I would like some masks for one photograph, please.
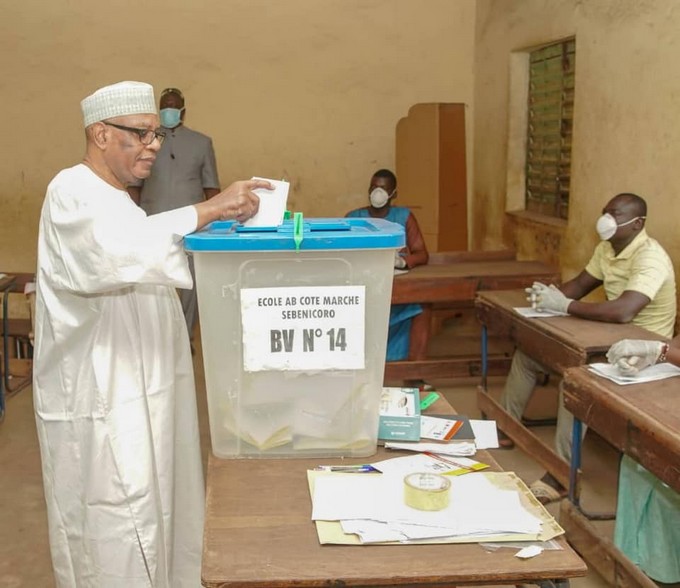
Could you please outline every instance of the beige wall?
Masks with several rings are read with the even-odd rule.
[[[0,102],[3,116],[0,137],[0,270],[33,271],[37,222],[46,185],[58,170],[77,163],[84,152],[79,100],[102,85],[126,79],[149,81],[158,91],[169,84],[184,89],[187,102],[187,125],[213,136],[222,184],[254,175],[287,179],[292,182],[291,207],[310,216],[342,215],[349,209],[364,204],[370,174],[379,167],[394,167],[395,123],[418,102],[472,102],[473,89],[473,57],[475,2],[471,0],[199,0],[192,2],[168,0],[92,2],[88,0],[0,0]]]
[[[676,161],[680,143],[680,69],[680,3],[658,0],[247,0],[164,1],[91,3],[84,0],[22,1],[0,0],[0,92],[3,116],[0,153],[0,270],[30,271],[34,268],[37,221],[46,184],[59,169],[77,163],[83,152],[79,99],[104,84],[124,79],[142,79],[160,88],[173,84],[185,90],[188,104],[187,124],[214,137],[222,183],[253,175],[288,178],[292,183],[291,207],[309,216],[338,215],[364,202],[368,176],[379,166],[394,167],[394,126],[413,104],[424,102],[461,102],[469,105],[469,161],[474,163],[470,230],[473,248],[517,247],[521,254],[560,262],[566,278],[582,268],[597,238],[591,227],[604,202],[617,191],[630,190],[645,196],[650,206],[649,230],[680,261],[675,198],[680,172]],[[576,98],[570,221],[563,226],[507,217],[506,186],[510,52],[573,35],[577,41]]]
[[[475,74],[475,177],[473,242],[476,247],[491,247],[514,242],[522,254],[560,260],[564,278],[572,277],[587,261],[597,238],[593,225],[604,203],[617,192],[632,191],[645,197],[649,206],[648,231],[663,243],[680,271],[680,210],[677,205],[680,182],[680,52],[680,2],[658,0],[481,0],[477,4]],[[506,175],[510,52],[574,35],[576,39],[576,78],[575,125],[572,157],[572,189],[569,220],[565,228],[506,217]]]

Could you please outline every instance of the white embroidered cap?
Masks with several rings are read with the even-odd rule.
[[[97,122],[115,117],[136,114],[157,114],[155,99],[152,86],[146,83],[131,81],[125,81],[101,88],[81,101],[81,106],[85,127]]]

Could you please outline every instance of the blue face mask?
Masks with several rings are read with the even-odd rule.
[[[162,126],[168,128],[174,128],[180,124],[181,120],[181,114],[182,110],[174,108],[165,108],[160,110],[160,121]]]

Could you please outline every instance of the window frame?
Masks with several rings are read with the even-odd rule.
[[[524,209],[529,212],[564,220],[568,219],[571,171],[571,150],[573,131],[576,43],[574,37],[529,49],[526,53],[527,78],[524,176]]]

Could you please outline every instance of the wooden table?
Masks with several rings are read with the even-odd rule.
[[[592,373],[585,367],[566,370],[564,376],[564,400],[566,408],[580,421],[592,428],[617,449],[633,458],[665,483],[680,493],[680,378],[671,378],[654,382],[622,386]]]
[[[9,275],[4,275],[0,280],[0,291],[3,295],[3,308],[2,323],[3,345],[3,357],[2,366],[0,366],[0,419],[4,418],[5,408],[5,389],[10,387],[8,386],[9,370],[9,354],[8,299],[8,295],[15,285],[15,276]]]
[[[344,586],[449,586],[467,584],[517,584],[532,581],[566,579],[586,574],[585,564],[561,536],[557,540],[564,550],[544,552],[538,557],[525,561],[518,560],[510,548],[488,553],[477,544],[467,544],[364,546],[320,545],[311,515],[311,503],[305,471],[320,464],[344,464],[373,462],[386,457],[386,450],[379,448],[378,455],[369,458],[335,459],[220,459],[210,455],[208,463],[206,509],[202,570],[202,585],[213,588],[239,587],[258,588]],[[426,411],[442,414],[452,412],[450,405],[441,398]],[[488,452],[478,452],[478,459],[499,468]]]
[[[8,277],[11,281],[3,299],[3,313],[2,332],[4,352],[4,376],[3,381],[5,397],[19,391],[31,383],[32,377],[32,360],[30,359],[29,336],[32,330],[31,318],[10,318],[8,308],[9,295],[17,293],[23,298],[26,285],[30,282],[35,282],[35,274],[30,273],[12,272]],[[10,338],[14,342],[16,350],[16,357],[10,358],[9,349],[9,342]],[[3,292],[1,281],[0,283],[0,292]]]
[[[613,343],[623,338],[644,339],[658,339],[656,334],[631,324],[615,324],[586,320],[571,316],[540,319],[527,319],[515,311],[513,307],[527,307],[526,294],[521,290],[510,291],[480,292],[475,302],[478,318],[482,325],[482,385],[477,395],[478,405],[483,414],[497,422],[499,427],[522,449],[533,457],[565,487],[569,486],[569,466],[553,450],[521,423],[510,416],[486,391],[486,373],[484,369],[488,331],[510,338],[520,350],[541,363],[548,369],[562,375],[566,369],[597,361],[606,361],[605,353]]]
[[[430,379],[449,377],[478,375],[482,372],[479,355],[472,356],[442,357],[427,359],[425,354],[433,309],[441,308],[473,308],[476,295],[478,291],[522,288],[530,285],[535,281],[558,282],[559,276],[557,269],[538,261],[521,261],[514,259],[514,252],[451,252],[431,255],[431,262],[427,265],[416,267],[394,278],[391,298],[392,304],[417,303],[423,305],[423,313],[413,320],[423,321],[423,341],[411,343],[422,350],[413,360],[386,363],[385,374],[387,380]],[[500,374],[506,373],[509,365],[507,358],[493,358],[489,368]]]
[[[571,468],[572,474],[580,467],[581,449],[581,423],[585,423],[620,451],[631,457],[676,491],[680,492],[680,379],[674,378],[653,382],[622,386],[594,374],[585,367],[567,369],[564,375],[564,404],[574,415],[574,442]],[[563,501],[561,521],[575,545],[606,579],[625,576],[627,584],[656,585],[643,574],[608,540],[603,540],[597,530],[581,512],[578,495],[572,486],[570,490],[570,501]]]

